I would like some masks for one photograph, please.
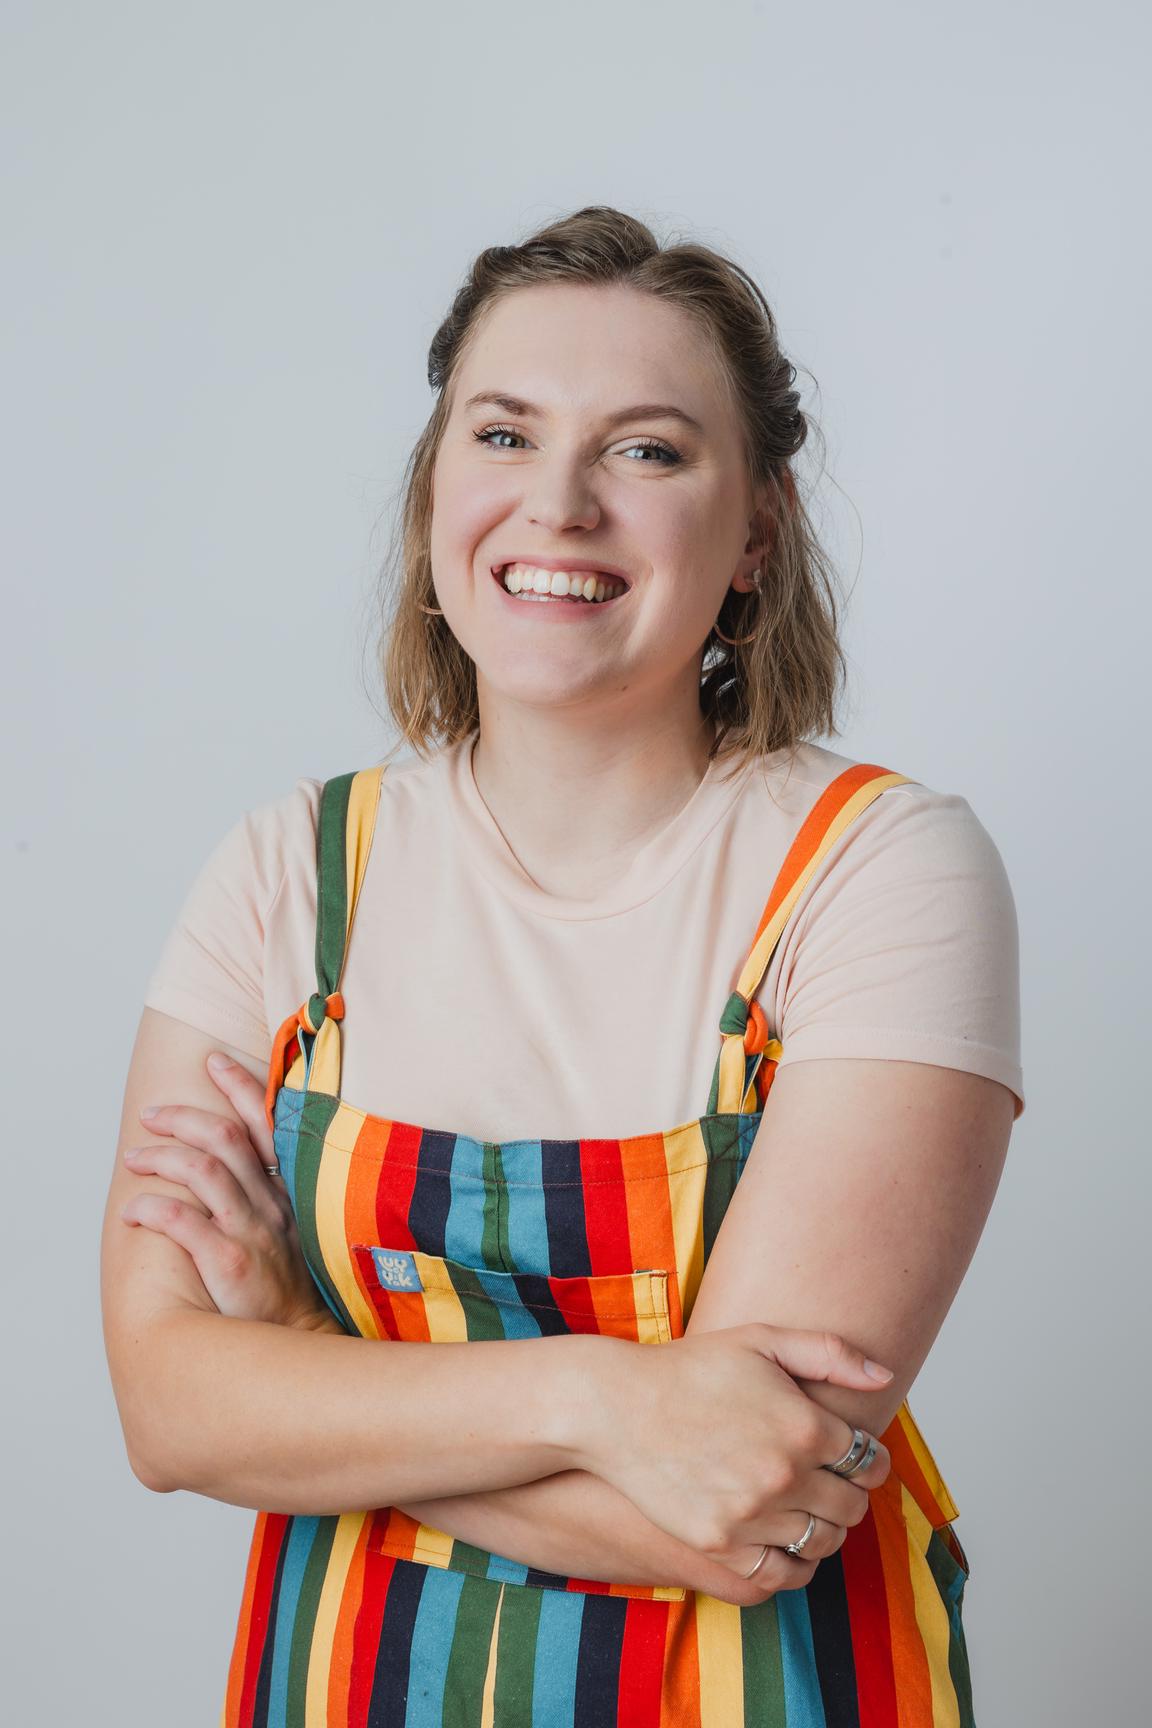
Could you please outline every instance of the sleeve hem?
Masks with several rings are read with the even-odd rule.
[[[821,1028],[797,1033],[785,1042],[778,1066],[797,1061],[839,1057],[908,1060],[975,1073],[1005,1085],[1015,1096],[1013,1121],[1018,1120],[1025,1108],[1022,1068],[997,1048],[972,1041],[913,1033],[894,1028]]]
[[[222,1004],[205,1000],[173,986],[162,986],[147,990],[143,1000],[144,1005],[177,1019],[208,1035],[227,1043],[260,1061],[267,1062],[270,1055],[270,1041],[264,1031],[255,1029],[252,1022],[235,1014]]]

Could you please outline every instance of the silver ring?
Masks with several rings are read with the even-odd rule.
[[[854,1428],[852,1445],[839,1460],[821,1467],[848,1478],[858,1470],[866,1467],[876,1455],[877,1443],[872,1437],[858,1428]]]
[[[281,1172],[278,1164],[274,1166],[265,1166],[266,1173],[271,1177],[279,1176]]]
[[[749,1572],[742,1575],[745,1579],[751,1578],[760,1568],[763,1565],[769,1550],[769,1545],[765,1544],[757,1561]]]
[[[813,1516],[809,1514],[808,1526],[802,1537],[795,1542],[786,1544],[784,1551],[793,1557],[802,1558],[802,1552],[805,1545],[810,1538],[815,1528],[816,1521]]]

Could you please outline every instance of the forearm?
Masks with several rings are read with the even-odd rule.
[[[732,1572],[650,1522],[625,1495],[587,1470],[568,1469],[525,1484],[497,1490],[405,1503],[401,1509],[418,1521],[492,1553],[563,1576],[613,1583],[673,1585],[715,1594],[732,1582]]]
[[[582,1413],[597,1411],[595,1352],[630,1347],[616,1340],[565,1335],[541,1339],[383,1346],[375,1340],[233,1318],[188,1308],[173,1311],[145,1328],[136,1345],[131,1450],[147,1466],[141,1477],[160,1491],[182,1488],[245,1507],[317,1515],[514,1486],[584,1462]]]

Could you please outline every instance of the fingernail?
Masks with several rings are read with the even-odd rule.
[[[211,1070],[221,1072],[231,1068],[232,1062],[225,1056],[218,1052],[212,1052],[207,1059],[207,1065]]]
[[[127,1160],[131,1160],[138,1156],[140,1149],[135,1147],[131,1147],[124,1150],[123,1157]]]
[[[892,1371],[865,1357],[864,1364],[865,1371],[872,1377],[881,1381],[889,1381],[893,1376]]]
[[[149,1106],[141,1110],[140,1115],[142,1119],[146,1120],[155,1117],[159,1112],[160,1107],[154,1106]]]

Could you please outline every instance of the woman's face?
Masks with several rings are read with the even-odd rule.
[[[500,698],[542,709],[586,712],[589,718],[681,700],[696,713],[702,650],[730,583],[744,590],[760,559],[748,546],[754,509],[735,413],[723,395],[715,362],[688,316],[664,301],[629,288],[557,284],[516,290],[489,312],[457,376],[452,405],[434,468],[431,555],[436,599],[452,632],[475,663],[481,704]],[[624,573],[629,589],[612,601],[516,599],[492,573],[494,567],[538,561],[584,576],[609,566]]]

